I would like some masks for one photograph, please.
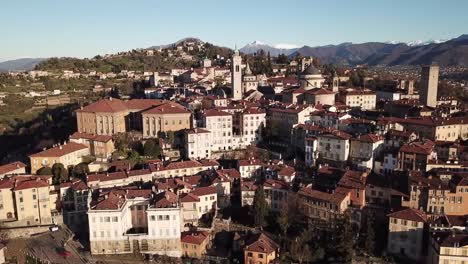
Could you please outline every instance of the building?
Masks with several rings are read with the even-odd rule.
[[[429,140],[425,140],[420,142],[412,142],[404,145],[399,149],[398,156],[398,170],[417,170],[426,171],[426,167],[430,160],[435,159],[436,155],[434,148],[435,143]]]
[[[424,230],[427,219],[427,217],[425,213],[419,210],[409,208],[411,209],[405,209],[389,214],[389,231],[387,247],[387,251],[392,254],[405,256],[413,260],[418,261],[422,259],[423,253],[423,248]]]
[[[70,136],[70,141],[85,145],[89,148],[90,155],[94,156],[98,160],[106,161],[109,160],[115,150],[114,142],[111,136],[105,135],[97,135],[85,133],[76,132]]]
[[[347,89],[343,89],[339,94],[339,98],[341,102],[350,107],[355,108],[359,108],[363,110],[371,110],[375,109],[377,100],[376,99],[376,92],[367,89],[361,90],[353,89],[349,88]]]
[[[284,181],[271,179],[267,179],[264,183],[265,198],[269,205],[271,210],[277,212],[285,209],[288,203],[289,184]]]
[[[319,69],[317,69],[311,62],[300,74],[300,87],[306,90],[309,90],[315,88],[321,88],[323,85],[325,81]]]
[[[31,165],[31,171],[33,174],[43,167],[52,167],[54,164],[59,163],[63,164],[65,168],[76,165],[82,162],[82,158],[85,156],[90,155],[90,150],[86,145],[78,143],[72,142],[68,142],[40,152],[33,154],[29,156]]]
[[[3,165],[0,166],[0,179],[7,175],[25,174],[26,173],[25,171],[26,165],[23,163],[19,161],[18,161]]]
[[[111,97],[111,98],[98,101],[76,111],[77,123],[78,132],[101,135],[112,135],[118,133],[126,132],[127,123],[126,118],[128,112],[128,108],[122,100],[116,99]]]
[[[246,245],[244,249],[244,263],[249,264],[267,264],[274,263],[275,259],[279,258],[279,245],[270,237],[266,233],[262,232],[258,234],[253,234],[245,240]]]
[[[332,91],[322,88],[312,88],[314,89],[307,90],[304,94],[304,103],[309,104],[318,105],[316,104],[327,105],[334,105],[335,103],[335,93]]]
[[[269,109],[267,120],[267,126],[271,133],[275,133],[279,135],[289,135],[287,136],[280,136],[281,140],[286,142],[290,142],[291,129],[298,124],[305,124],[306,120],[308,120],[309,114],[315,109],[311,106],[305,105],[294,105],[284,108],[273,108]]]
[[[256,144],[262,140],[262,133],[266,125],[266,113],[264,110],[255,108],[248,108],[238,114],[240,115],[238,119],[239,121],[239,131],[242,136],[242,145],[247,146],[251,144]]]
[[[243,96],[242,89],[242,72],[241,70],[242,58],[238,52],[237,48],[232,58],[231,65],[231,83],[233,99],[236,100],[241,100]]]
[[[373,134],[367,134],[355,138],[351,138],[350,143],[350,159],[358,168],[363,169],[368,169],[372,170],[375,158],[379,155],[383,148],[384,138],[380,136]]]
[[[207,130],[211,132],[211,150],[214,151],[229,150],[233,148],[232,140],[233,122],[233,116],[229,113],[215,109],[210,109],[202,112],[202,126]]]
[[[258,84],[257,76],[253,75],[251,70],[249,64],[247,63],[244,74],[242,77],[242,87],[243,93],[245,93],[252,90],[257,90]]]
[[[192,129],[184,130],[185,140],[185,154],[186,158],[191,159],[196,159],[211,158],[211,150],[212,148],[210,144],[211,140],[211,132],[208,130],[200,128],[196,128]]]
[[[187,129],[191,128],[191,113],[180,105],[172,102],[168,102],[157,106],[143,112],[142,111],[143,127],[143,137],[147,138],[154,137],[161,137],[161,135],[170,131],[175,132],[180,130]]]
[[[180,257],[182,254],[180,241],[181,227],[181,210],[178,201],[177,195],[168,191],[156,194],[147,189],[113,189],[110,191],[101,192],[97,198],[91,202],[90,208],[88,211],[88,217],[90,240],[90,250],[92,255],[101,254],[125,254],[137,252],[164,255],[175,257]]]
[[[420,97],[421,103],[422,103],[430,107],[436,107],[437,105],[438,80],[439,74],[439,66],[435,65],[431,65],[429,66],[423,66],[421,72]]]
[[[332,162],[339,167],[343,165],[348,159],[350,150],[350,141],[351,135],[341,131],[337,130],[330,130],[330,132],[323,133],[317,136],[318,145],[317,150],[320,153],[319,156],[321,160]]]
[[[436,232],[431,236],[428,255],[428,264],[446,264],[444,263],[462,264],[468,262],[468,234],[464,233],[458,233],[455,231],[445,231],[443,232]]]
[[[186,257],[201,259],[205,256],[208,247],[210,243],[210,234],[205,231],[188,231],[186,232],[182,232],[181,237],[182,251],[182,255]]]

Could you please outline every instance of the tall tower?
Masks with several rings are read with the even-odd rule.
[[[439,66],[435,65],[428,66],[424,66],[422,67],[420,91],[420,102],[430,107],[436,107],[437,103],[438,78],[439,72]]]
[[[234,100],[241,100],[242,98],[242,73],[241,69],[242,59],[240,55],[239,56],[239,51],[236,49],[234,54],[232,58],[231,67],[231,80],[232,92],[232,96]]]
[[[336,72],[337,71],[333,71],[331,79],[331,83],[332,91],[336,93],[338,93],[339,89],[339,78]]]

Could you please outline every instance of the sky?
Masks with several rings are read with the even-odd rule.
[[[23,0],[21,1],[2,1],[0,8],[0,61],[11,59],[29,57],[90,57],[138,48],[145,48],[155,45],[171,43],[185,37],[197,37],[204,41],[231,48],[240,47],[256,40],[270,44],[284,44],[317,46],[347,42],[359,43],[373,41],[397,41],[405,42],[417,40],[442,39],[450,39],[468,33],[468,1],[458,0],[394,0],[390,1],[378,0],[326,0],[291,0],[287,1],[271,0],[239,0],[235,1],[215,0],[126,0],[84,0],[74,1],[52,0]]]

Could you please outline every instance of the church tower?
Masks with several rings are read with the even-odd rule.
[[[338,93],[339,89],[339,78],[336,72],[337,71],[333,71],[331,81],[332,86],[331,84],[332,90],[333,92]]]
[[[242,59],[240,55],[239,56],[239,51],[236,49],[231,62],[231,80],[232,92],[232,96],[234,100],[241,100],[242,98],[242,73],[241,69]]]

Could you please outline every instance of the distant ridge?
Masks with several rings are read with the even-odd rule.
[[[46,60],[46,58],[23,58],[19,59],[11,60],[0,62],[0,72],[19,71],[28,71],[34,69],[35,66],[42,61]]]

